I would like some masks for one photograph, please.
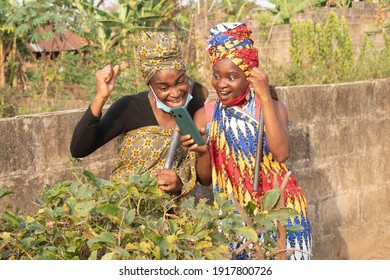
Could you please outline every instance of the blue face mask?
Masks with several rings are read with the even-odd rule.
[[[171,108],[165,104],[158,98],[151,85],[149,83],[149,86],[155,98],[156,102],[156,106],[160,109],[167,113],[169,113],[171,112]],[[192,94],[193,82],[188,78],[187,77],[189,85],[189,90],[187,96],[186,103],[185,101],[184,107],[186,107],[193,97]]]

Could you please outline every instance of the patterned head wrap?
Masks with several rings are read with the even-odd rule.
[[[172,34],[172,35],[161,32],[143,32],[139,38],[137,50],[138,59],[137,64],[147,84],[155,73],[160,70],[181,70],[185,71],[186,69],[181,51],[178,45],[176,36]]]
[[[207,49],[213,64],[214,64],[224,58],[228,58],[242,70],[248,78],[251,69],[258,66],[258,50],[253,45],[254,43],[250,36],[252,30],[248,29],[245,23],[236,22],[234,23],[222,23],[215,26],[210,30]]]

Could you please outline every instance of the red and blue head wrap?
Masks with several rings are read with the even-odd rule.
[[[224,58],[228,58],[242,70],[245,74],[248,77],[252,68],[259,66],[258,57],[258,50],[254,47],[254,43],[250,36],[252,32],[244,23],[234,22],[236,23],[222,23],[215,26],[210,30],[207,49],[213,64],[214,64]]]

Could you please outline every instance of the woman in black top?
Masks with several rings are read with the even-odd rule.
[[[160,189],[170,193],[178,193],[187,194],[194,186],[197,179],[196,169],[197,157],[203,157],[202,153],[191,152],[181,146],[176,149],[173,160],[172,169],[164,169],[164,163],[175,126],[175,121],[168,110],[172,107],[186,106],[190,114],[200,129],[204,121],[204,88],[199,84],[191,80],[186,76],[185,67],[175,36],[159,32],[148,32],[141,35],[137,51],[138,55],[138,65],[151,91],[124,96],[113,103],[102,118],[102,109],[113,90],[120,67],[108,65],[95,74],[96,79],[97,93],[93,100],[74,130],[70,148],[72,156],[78,158],[87,156],[117,136],[123,135],[118,161],[111,174],[110,180],[124,180],[132,174],[148,172],[156,177]],[[198,174],[202,185],[209,182],[201,182],[202,174]],[[206,144],[204,156],[208,156]]]

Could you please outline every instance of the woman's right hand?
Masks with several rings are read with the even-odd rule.
[[[115,82],[119,72],[119,65],[111,66],[113,65],[108,65],[95,73],[96,85],[97,94],[95,96],[92,102],[90,107],[91,109],[92,115],[96,117],[101,116],[102,109],[114,88]]]
[[[115,65],[114,67],[111,65],[107,65],[102,69],[96,72],[95,74],[96,84],[97,96],[98,96],[103,99],[107,100],[114,88],[115,82],[119,72],[119,65]]]

